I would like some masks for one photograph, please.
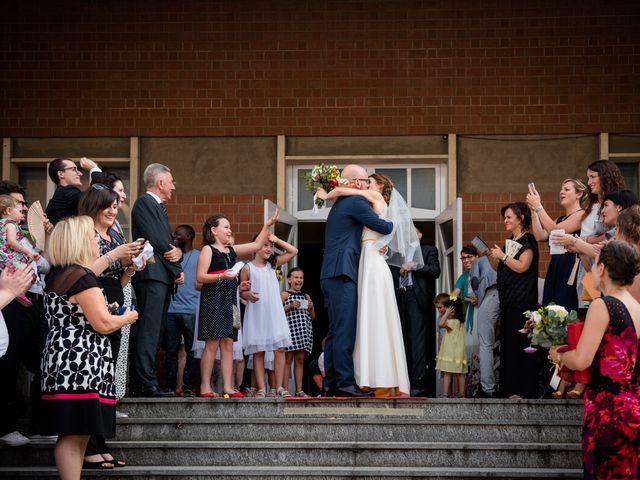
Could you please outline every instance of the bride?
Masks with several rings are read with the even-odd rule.
[[[362,234],[362,249],[359,266],[358,289],[358,308],[356,338],[353,356],[356,383],[362,387],[377,389],[377,395],[409,395],[410,385],[401,327],[391,272],[387,263],[411,269],[421,268],[423,262],[418,240],[408,207],[387,176],[375,173],[369,176],[369,190],[362,190],[346,187],[338,187],[327,193],[322,189],[318,189],[317,196],[322,199],[334,199],[340,196],[361,195],[369,201],[375,213],[384,218],[391,220],[394,224],[393,232],[385,236],[364,227]],[[380,252],[383,247],[388,247],[387,261]]]

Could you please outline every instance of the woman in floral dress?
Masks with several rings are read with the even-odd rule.
[[[563,348],[551,347],[548,357],[576,372],[592,367],[591,383],[585,389],[582,448],[585,479],[640,479],[640,363],[638,358],[640,323],[640,306],[627,290],[640,270],[640,255],[635,248],[622,241],[611,241],[603,248],[592,270],[594,283],[605,296],[592,302],[588,311],[584,328],[576,349],[562,353]]]

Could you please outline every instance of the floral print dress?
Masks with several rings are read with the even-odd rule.
[[[596,353],[592,366],[593,370],[591,382],[585,390],[582,447],[585,479],[640,479],[640,364],[638,360],[639,340],[631,317],[625,306],[620,300],[610,296],[603,298],[610,317],[609,326]]]

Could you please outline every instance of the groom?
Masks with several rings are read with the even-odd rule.
[[[393,224],[378,217],[364,198],[358,195],[339,197],[330,211],[326,225],[324,257],[320,277],[322,290],[328,307],[329,323],[324,352],[325,374],[323,385],[323,396],[370,396],[356,385],[352,355],[355,343],[358,299],[358,271],[361,248],[361,234],[364,225],[381,234],[389,234],[392,230]],[[348,165],[342,172],[342,178],[348,181],[347,186],[363,190],[368,189],[370,181],[366,170],[359,165]]]

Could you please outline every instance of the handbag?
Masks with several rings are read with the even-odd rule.
[[[233,304],[232,307],[233,316],[232,327],[235,329],[240,329],[241,327],[241,316],[239,307],[235,304]]]

